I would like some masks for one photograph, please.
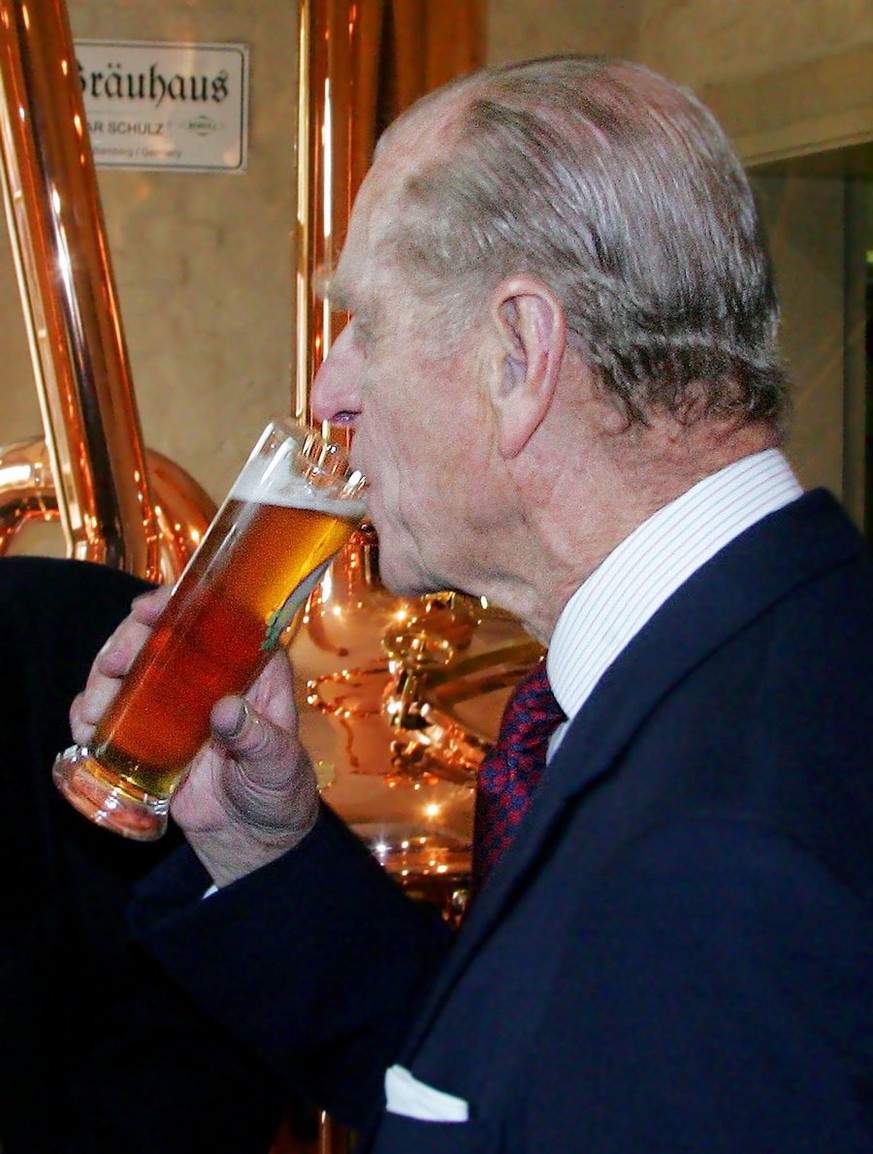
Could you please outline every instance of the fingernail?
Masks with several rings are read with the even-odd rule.
[[[232,729],[228,734],[228,738],[236,738],[241,734],[250,716],[250,711],[247,702],[241,701],[238,711],[237,718]]]

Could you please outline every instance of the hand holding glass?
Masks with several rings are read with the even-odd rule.
[[[284,636],[286,640],[310,593],[363,516],[363,476],[350,468],[345,453],[310,428],[279,420],[269,424],[173,590],[164,611],[87,746],[75,746],[58,756],[52,773],[59,789],[76,808],[96,823],[128,837],[147,841],[159,838],[166,830],[170,798],[189,763],[208,736],[211,708],[222,696],[244,692],[260,673]]]

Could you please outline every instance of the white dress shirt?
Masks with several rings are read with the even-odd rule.
[[[803,491],[784,455],[775,448],[742,459],[707,477],[643,522],[609,554],[570,599],[559,618],[548,649],[547,668],[554,695],[570,720],[579,712],[603,674],[667,599],[699,568],[733,539],[767,515],[797,499]],[[550,754],[556,748],[570,721],[559,727],[551,741]]]

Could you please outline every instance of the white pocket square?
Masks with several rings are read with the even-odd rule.
[[[443,1122],[467,1122],[469,1114],[468,1103],[462,1099],[434,1088],[418,1080],[404,1067],[395,1064],[386,1071],[385,1088],[388,1112],[424,1121]]]

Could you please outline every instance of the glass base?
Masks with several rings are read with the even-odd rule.
[[[72,746],[57,757],[53,769],[53,779],[59,790],[76,809],[97,825],[134,840],[153,841],[163,836],[167,829],[168,799],[155,797],[138,788],[131,782],[103,766],[87,746]]]

